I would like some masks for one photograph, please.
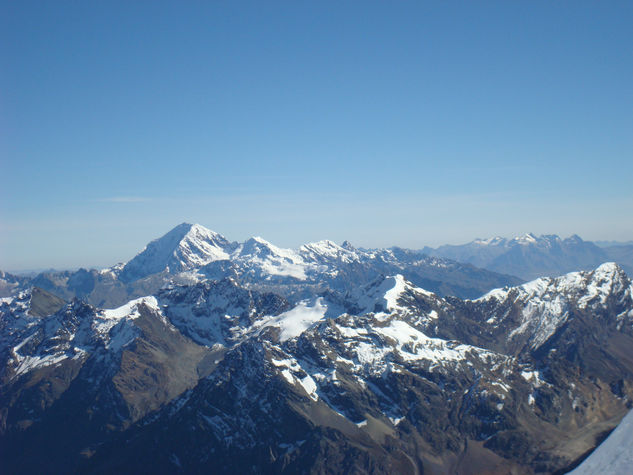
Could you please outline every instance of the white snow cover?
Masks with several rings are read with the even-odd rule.
[[[154,309],[158,310],[158,302],[154,296],[147,296],[132,300],[125,304],[115,309],[104,309],[98,316],[107,320],[117,320],[125,317],[130,318],[136,318],[141,315],[138,312],[138,308],[140,304],[145,304]]]
[[[485,239],[476,239],[473,241],[473,245],[474,244],[482,246],[493,245],[498,245],[507,241],[505,238],[498,236],[497,236]]]
[[[526,369],[521,372],[521,375],[524,380],[530,383],[535,387],[539,387],[543,385],[544,383],[542,379],[541,380],[540,372],[538,371],[531,371]]]
[[[570,475],[630,475],[633,470],[633,411],[630,411],[624,418],[613,432],[609,436],[583,463],[570,473]]]
[[[396,310],[400,309],[397,301],[405,290],[406,290],[406,286],[404,278],[402,275],[398,274],[393,279],[393,287],[384,293],[384,298],[386,302],[386,310]]]
[[[253,237],[242,243],[229,242],[225,237],[198,224],[183,223],[159,238],[149,243],[140,253],[128,262],[101,271],[102,275],[118,276],[125,281],[132,281],[144,278],[156,273],[168,272],[176,278],[192,281],[199,281],[205,274],[205,266],[217,261],[227,261],[235,267],[238,273],[244,273],[252,277],[270,280],[276,277],[287,277],[303,281],[316,276],[323,275],[336,276],[341,265],[369,260],[381,260],[394,263],[399,262],[391,249],[375,250],[356,249],[347,244],[341,246],[329,240],[324,240],[303,245],[296,250],[277,247],[261,237]],[[432,265],[442,267],[448,264],[437,258]]]
[[[316,242],[310,243],[304,245],[299,248],[298,253],[303,257],[305,261],[313,261],[319,263],[324,263],[327,261],[339,261],[345,263],[353,262],[361,260],[358,253],[344,248],[329,240],[324,240]]]
[[[411,326],[405,322],[400,320],[392,320],[391,325],[384,327],[376,327],[375,332],[396,340],[396,347],[401,357],[405,360],[426,360],[436,363],[440,363],[448,361],[459,361],[465,358],[465,352],[470,348],[465,345],[459,345],[454,348],[450,348],[445,340],[435,338],[431,338]]]
[[[183,267],[188,268],[201,266],[213,261],[229,259],[229,255],[224,248],[217,244],[217,241],[224,238],[220,235],[198,224],[193,224],[189,231],[181,241],[179,247],[182,258]]]
[[[551,235],[542,235],[538,237],[532,233],[526,233],[520,236],[516,236],[510,239],[497,236],[485,239],[476,239],[470,243],[462,246],[474,245],[480,247],[494,247],[509,248],[516,245],[527,246],[539,245],[544,246],[551,246],[551,242],[560,241],[562,240],[559,236]]]
[[[262,329],[271,326],[281,328],[280,341],[284,341],[298,336],[316,322],[324,318],[328,308],[326,303],[321,296],[311,302],[307,300],[300,302],[297,306],[290,310],[268,320],[263,321]]]
[[[513,241],[517,242],[518,244],[527,245],[534,243],[538,240],[537,239],[535,235],[531,233],[527,233],[523,235],[518,237],[517,237],[512,240]]]
[[[511,288],[495,289],[474,301],[485,302],[491,302],[496,301],[500,303],[510,299],[514,302],[520,302],[523,308],[521,323],[509,334],[510,338],[526,334],[530,335],[530,344],[532,348],[539,348],[567,320],[569,307],[574,303],[581,309],[605,304],[608,296],[618,289],[614,287],[622,284],[622,271],[615,263],[609,262],[601,265],[593,271],[572,272],[557,278],[540,278],[517,287]],[[500,323],[491,318],[487,323],[494,324]]]
[[[315,401],[319,399],[318,392],[318,387],[313,378],[301,366],[296,359],[292,357],[280,360],[272,359],[270,360],[275,367],[282,368],[281,373],[285,380],[292,385],[298,384],[302,387],[309,397]]]
[[[16,375],[24,374],[34,369],[54,365],[70,357],[64,353],[30,356],[22,356],[16,353],[16,358],[18,365],[15,371]]]
[[[293,277],[299,280],[305,280],[307,266],[300,255],[293,250],[280,248],[274,245],[260,237],[254,237],[241,244],[231,257],[231,259],[245,264],[249,267],[260,268],[264,274]]]
[[[362,313],[370,313],[375,312],[376,307],[382,309],[382,311],[376,312],[377,316],[385,316],[394,312],[408,312],[408,308],[399,304],[399,300],[406,292],[422,294],[428,296],[434,296],[434,294],[423,289],[413,286],[410,282],[406,281],[402,275],[398,275],[385,277],[380,283],[376,282],[354,293],[354,298],[361,309],[363,309]]]
[[[455,364],[464,362],[471,356],[486,360],[496,359],[499,355],[484,349],[436,338],[431,338],[407,323],[393,316],[387,324],[379,319],[364,328],[356,326],[353,320],[349,322],[353,327],[347,327],[338,322],[334,325],[343,338],[342,345],[350,352],[338,357],[337,361],[353,366],[354,371],[368,371],[375,374],[382,373],[390,368],[395,372],[390,355],[395,354],[401,360],[412,362],[428,362],[430,370],[443,367],[447,364]],[[376,336],[382,337],[383,342],[377,341]]]
[[[134,320],[140,316],[139,310],[139,306],[144,304],[156,311],[160,311],[158,303],[155,297],[150,296],[135,299],[115,309],[105,309],[98,313],[92,325],[92,327],[96,334],[105,344],[106,348],[117,351],[134,340],[137,334],[136,328],[132,325],[124,324],[128,321]]]

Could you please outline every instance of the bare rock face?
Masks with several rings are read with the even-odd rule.
[[[495,290],[475,300],[443,297],[410,282],[403,274],[378,277],[354,288],[322,286],[295,301],[266,290],[258,291],[231,278],[168,285],[149,296],[137,298],[120,307],[104,310],[75,299],[57,309],[61,302],[39,289],[0,301],[0,468],[6,473],[79,472],[346,473],[564,473],[591,451],[630,409],[633,396],[633,288],[627,275],[615,264],[604,264],[595,269]],[[349,248],[321,244],[302,250],[304,260],[321,264],[331,257],[355,263]],[[284,254],[257,240],[239,252],[260,257]]]

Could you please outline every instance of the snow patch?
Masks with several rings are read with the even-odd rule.
[[[309,301],[302,301],[296,307],[273,318],[263,322],[262,329],[271,326],[281,328],[279,339],[283,342],[300,335],[316,322],[323,319],[327,310],[327,305],[322,297],[318,297],[311,306]]]

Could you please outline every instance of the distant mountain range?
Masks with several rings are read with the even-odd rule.
[[[316,295],[325,289],[350,290],[373,280],[378,276],[400,273],[417,285],[443,295],[452,295],[464,298],[475,298],[493,288],[522,283],[522,279],[509,275],[504,275],[444,258],[429,257],[421,252],[398,248],[367,250],[356,248],[347,242],[340,246],[330,241],[322,241],[304,245],[296,250],[280,248],[258,237],[253,237],[242,243],[230,242],[221,235],[202,226],[183,223],[160,238],[151,242],[136,256],[126,263],[102,270],[84,270],[42,273],[32,277],[14,276],[6,273],[0,274],[0,296],[6,296],[31,286],[36,286],[67,300],[77,296],[91,304],[103,307],[115,307],[135,298],[152,294],[169,283],[190,283],[210,279],[234,278],[247,287],[276,292],[293,300]]]
[[[199,225],[182,224],[148,245],[131,261],[107,269],[44,273],[32,278],[0,274],[0,374],[0,473],[402,473],[406,474],[565,473],[584,459],[624,417],[633,402],[633,284],[621,266],[609,261],[589,270],[523,282],[518,278],[416,251],[396,248],[369,250],[323,240],[290,251],[256,237],[237,244]],[[513,240],[490,240],[482,249],[522,247],[525,257],[552,247],[579,249],[582,239],[526,236]]]
[[[427,247],[421,251],[427,255],[451,259],[501,273],[515,275],[527,280],[543,276],[555,276],[577,270],[588,270],[594,268],[604,262],[611,261],[617,262],[629,273],[633,272],[633,244],[612,244],[600,246],[588,241],[584,241],[576,235],[563,239],[556,235],[542,235],[538,237],[531,233],[510,239],[498,237],[486,239],[478,239],[463,245],[444,245],[435,249]]]

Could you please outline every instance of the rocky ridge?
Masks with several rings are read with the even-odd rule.
[[[353,289],[327,289],[298,301],[246,287],[234,277],[168,285],[158,292],[110,310],[96,308],[76,299],[56,310],[60,302],[39,290],[26,291],[0,302],[0,356],[3,362],[0,378],[0,449],[6,470],[18,473],[53,467],[61,471],[132,471],[148,467],[160,472],[213,470],[217,472],[299,472],[398,471],[404,473],[475,473],[505,471],[516,473],[550,473],[569,468],[613,428],[631,405],[633,391],[633,305],[631,281],[617,264],[607,263],[589,272],[580,272],[495,290],[475,300],[442,297],[410,282],[401,274],[380,276]],[[324,243],[328,253],[305,249],[302,259],[323,266],[333,257],[355,262],[349,252]],[[268,246],[256,240],[238,252],[264,256]],[[61,422],[71,416],[72,426]]]
[[[315,296],[327,289],[347,291],[370,282],[380,275],[402,274],[417,285],[443,295],[453,295],[465,298],[477,297],[494,288],[521,283],[521,279],[512,276],[499,274],[446,259],[428,256],[420,252],[396,248],[371,250],[358,249],[347,243],[342,247],[328,240],[307,244],[295,250],[280,248],[260,237],[251,238],[242,243],[231,242],[221,235],[200,225],[183,223],[149,244],[131,260],[106,269],[53,272],[44,272],[32,278],[19,278],[5,274],[0,274],[0,295],[10,296],[35,286],[68,300],[78,297],[97,307],[116,307],[132,299],[156,293],[162,288],[171,284],[190,284],[207,280],[220,280],[229,277],[252,289],[273,292],[295,301]]]

